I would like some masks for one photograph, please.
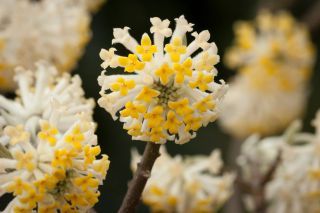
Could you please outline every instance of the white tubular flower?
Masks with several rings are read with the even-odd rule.
[[[236,137],[243,138],[254,133],[258,133],[261,135],[269,135],[280,131],[287,127],[292,121],[300,117],[303,112],[308,92],[307,87],[312,71],[315,59],[315,52],[307,31],[302,25],[298,23],[288,14],[283,12],[273,15],[263,10],[258,16],[255,22],[242,22],[237,24],[235,30],[236,35],[234,44],[226,54],[226,62],[229,67],[233,69],[237,69],[239,73],[234,79],[231,84],[230,91],[226,97],[220,121],[225,129]]]
[[[38,62],[35,71],[30,71],[20,67],[16,69],[16,73],[15,80],[18,87],[16,99],[12,100],[0,95],[0,119],[3,120],[6,125],[11,125],[15,126],[21,124],[25,124],[39,121],[40,119],[49,120],[49,114],[54,113],[54,108],[59,108],[59,112],[62,118],[61,119],[57,126],[59,130],[64,131],[69,128],[77,119],[77,116],[81,115],[91,120],[93,111],[94,103],[93,99],[85,99],[83,90],[81,86],[81,80],[79,76],[72,77],[68,74],[57,77],[57,70],[44,62]]]
[[[79,118],[64,131],[59,131],[58,126],[61,121],[54,123],[44,120],[37,122],[30,122],[25,125],[11,126],[5,126],[4,133],[0,138],[0,197],[6,193],[12,193],[14,196],[13,200],[9,203],[4,212],[31,212],[34,210],[39,213],[54,212],[86,212],[98,202],[98,198],[100,194],[98,187],[104,181],[109,165],[108,156],[102,155],[102,159],[95,159],[100,153],[100,148],[97,144],[97,137],[94,133],[95,129],[95,124],[82,118]],[[49,118],[52,120],[57,120],[57,113],[52,113]]]
[[[287,142],[291,137],[286,136],[270,137],[262,139],[257,135],[252,135],[244,141],[241,147],[241,151],[239,156],[237,159],[237,163],[240,169],[239,175],[243,183],[249,185],[255,181],[255,183],[259,183],[266,175],[270,170],[275,163],[280,154],[285,149],[284,147]],[[257,207],[255,205],[254,198],[255,194],[243,194],[242,198],[244,202],[246,209],[250,211],[254,211]]]
[[[301,127],[301,123],[297,122],[290,126],[283,136],[275,137],[270,137],[260,140],[255,136],[250,137],[243,145],[241,153],[238,159],[238,163],[241,169],[241,178],[246,183],[252,183],[253,179],[261,181],[272,167],[277,160],[277,156],[280,155],[280,160],[277,164],[271,180],[265,185],[265,202],[268,203],[267,212],[290,212],[294,213],[307,212],[315,212],[320,209],[319,199],[320,191],[319,183],[320,179],[320,142],[319,135],[300,132]],[[256,208],[252,195],[247,195],[243,197],[248,210],[252,210]],[[315,121],[317,129],[319,128],[319,116]]]
[[[204,31],[198,34],[193,32],[195,39],[188,47],[183,41],[187,32],[191,32],[193,24],[188,23],[183,16],[176,20],[176,27],[173,33],[169,26],[169,20],[161,20],[156,17],[150,19],[152,26],[150,30],[154,35],[154,45],[147,33],[143,34],[140,44],[129,34],[129,27],[114,29],[114,38],[111,43],[120,43],[132,52],[127,57],[116,55],[114,47],[107,50],[101,50],[100,56],[104,61],[101,65],[104,69],[122,67],[129,75],[106,75],[104,70],[98,80],[101,90],[101,97],[98,102],[100,106],[110,113],[115,120],[120,113],[120,121],[124,122],[124,127],[135,140],[141,140],[159,143],[164,143],[169,140],[173,140],[179,144],[186,143],[195,136],[196,132],[201,126],[205,126],[210,122],[215,121],[218,115],[222,99],[228,86],[221,79],[221,85],[213,81],[218,72],[214,67],[219,61],[216,44],[208,42],[210,35],[208,31]],[[164,38],[172,36],[170,43],[164,45]]]
[[[104,61],[101,65],[102,68],[105,69],[109,67],[114,68],[116,68],[118,65],[118,59],[115,55],[116,48],[111,48],[108,50],[102,49],[99,54],[100,58]]]
[[[165,149],[161,149],[161,155],[157,160],[151,173],[151,176],[147,183],[142,196],[143,202],[150,207],[153,212],[175,212],[180,213],[203,212],[215,212],[225,203],[232,193],[232,188],[234,179],[234,175],[230,173],[226,173],[221,175],[221,171],[223,164],[220,157],[220,152],[216,150],[212,152],[210,156],[199,156],[182,158],[182,156],[178,156],[172,157],[167,153]],[[137,152],[133,152],[132,168],[135,172],[137,163],[141,157]]]
[[[272,181],[268,186],[267,191],[267,195],[270,203],[269,212],[290,212],[294,213],[307,212],[315,212],[319,211],[320,207],[319,199],[320,195],[320,188],[319,184],[320,180],[320,137],[319,132],[320,122],[320,110],[314,122],[316,129],[316,134],[312,135],[305,134],[309,136],[302,139],[298,145],[291,145],[289,150],[283,153],[283,159]]]
[[[104,154],[101,159],[95,159],[100,153],[100,148],[97,144],[97,137],[94,133],[96,124],[92,122],[92,113],[94,102],[84,98],[84,93],[81,87],[81,79],[77,76],[71,77],[68,73],[58,77],[56,69],[43,62],[38,62],[35,71],[29,71],[22,68],[17,68],[15,78],[18,88],[15,100],[10,100],[0,95],[0,197],[6,193],[13,193],[14,197],[3,212],[85,212],[97,202],[99,195],[98,187],[105,178],[109,163],[108,157]]]
[[[0,90],[12,90],[15,86],[13,80],[13,71],[16,66],[23,66],[29,69],[33,69],[34,62],[41,60],[46,60],[58,67],[59,71],[63,72],[67,72],[71,71],[82,54],[83,50],[91,35],[89,25],[91,17],[89,13],[85,8],[83,0],[76,1],[72,0],[47,0],[35,1],[27,0],[23,1],[17,0],[3,0],[0,4]]]

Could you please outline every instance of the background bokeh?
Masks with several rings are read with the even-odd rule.
[[[231,44],[233,37],[232,27],[235,20],[247,20],[254,17],[258,3],[256,0],[135,0],[109,0],[95,16],[92,23],[93,35],[84,55],[74,73],[79,74],[83,80],[83,86],[86,92],[86,97],[94,97],[96,101],[99,97],[99,87],[97,83],[97,78],[101,71],[100,65],[101,61],[98,54],[101,48],[109,48],[111,44],[113,28],[127,26],[131,28],[131,33],[135,38],[139,38],[145,32],[149,33],[150,23],[149,18],[157,16],[163,19],[167,18],[174,23],[173,19],[183,14],[185,15],[188,21],[195,24],[194,31],[199,31],[207,29],[211,32],[211,40],[215,41],[219,49],[219,53],[222,58],[226,47]],[[101,189],[101,193],[100,201],[95,208],[98,212],[116,212],[120,205],[127,188],[127,183],[132,177],[130,167],[130,150],[136,146],[141,152],[146,142],[132,141],[118,120],[114,122],[107,112],[97,106],[95,111],[94,118],[98,125],[97,133],[99,138],[99,142],[102,148],[104,153],[108,154],[111,160],[111,166],[105,183]],[[198,130],[198,136],[189,143],[182,146],[171,143],[166,144],[168,151],[172,154],[182,154],[186,155],[205,154],[209,154],[212,150],[217,148],[222,149],[224,159],[226,159],[226,155],[231,138],[221,130],[216,122]],[[310,96],[307,109],[303,119],[305,124],[304,128],[309,131],[313,131],[310,125],[310,123],[317,109],[320,108],[320,72],[319,62],[317,61],[313,78],[310,84]],[[318,0],[297,0],[296,4],[291,10],[298,19],[302,17],[310,8],[310,6]],[[217,67],[219,71],[219,77],[229,80],[234,73],[228,69],[220,62]],[[319,33],[313,35],[315,44],[319,47],[320,40]],[[139,206],[139,212],[147,212],[147,207]]]

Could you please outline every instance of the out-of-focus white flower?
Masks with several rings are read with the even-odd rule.
[[[93,101],[85,99],[79,76],[71,78],[69,74],[65,74],[59,77],[55,68],[43,62],[39,62],[35,71],[29,71],[22,68],[17,68],[15,77],[18,87],[16,99],[12,101],[0,95],[0,197],[7,193],[13,193],[14,197],[3,212],[31,212],[35,210],[39,212],[85,212],[97,202],[100,194],[98,187],[105,178],[109,165],[108,156],[102,155],[102,159],[95,159],[100,153],[100,148],[97,144],[97,137],[94,133],[96,124],[92,122],[92,115]]]
[[[289,212],[296,213],[305,212],[309,213],[314,212],[318,212],[320,208],[320,146],[319,126],[320,110],[314,122],[316,129],[316,134],[312,135],[305,133],[304,134],[309,136],[298,141],[303,144],[291,145],[282,155],[283,160],[282,160],[272,181],[267,188],[267,197],[270,204],[269,212]]]
[[[246,184],[246,188],[251,187],[255,187],[254,189],[248,189],[253,193],[253,190],[259,190],[258,186],[259,187],[266,187],[261,185],[263,180],[268,174],[273,167],[278,164],[279,155],[282,157],[283,152],[287,151],[289,147],[289,143],[296,139],[296,135],[298,130],[300,130],[301,124],[300,122],[295,122],[288,129],[284,135],[280,136],[269,137],[261,139],[259,135],[256,134],[251,136],[245,140],[241,147],[241,151],[239,156],[237,159],[237,163],[240,169],[239,177],[242,183]],[[254,211],[257,207],[255,205],[253,196],[257,196],[256,194],[243,194],[242,198],[246,206],[247,210]]]
[[[285,128],[294,120],[300,117],[303,112],[307,96],[307,84],[311,75],[315,59],[315,52],[307,31],[302,24],[296,23],[294,19],[287,13],[283,12],[273,15],[263,10],[258,16],[255,22],[242,22],[237,24],[235,30],[236,34],[235,43],[226,54],[226,62],[231,68],[236,69],[240,72],[233,80],[228,93],[225,98],[223,110],[220,121],[224,128],[236,137],[242,138],[255,133],[262,135],[267,135],[281,131]]]
[[[113,119],[117,119],[120,113],[120,121],[124,122],[124,127],[134,140],[141,140],[159,143],[164,143],[169,140],[174,140],[179,144],[186,143],[196,135],[196,131],[202,126],[206,126],[210,122],[215,121],[219,113],[220,103],[228,86],[221,79],[221,85],[213,81],[218,72],[213,66],[220,61],[215,43],[209,43],[210,33],[206,31],[191,34],[196,38],[187,46],[184,41],[187,32],[191,32],[193,24],[187,22],[183,15],[176,19],[176,27],[173,33],[169,26],[170,20],[161,20],[156,17],[150,19],[152,26],[150,30],[153,35],[153,44],[148,34],[143,34],[140,45],[130,34],[128,27],[114,29],[114,38],[111,43],[120,43],[131,52],[128,57],[120,56],[115,54],[116,49],[101,50],[100,56],[104,61],[101,65],[104,69],[108,68],[123,67],[125,72],[132,73],[127,75],[106,75],[104,70],[98,80],[101,90],[101,97],[98,102],[100,106],[104,108],[112,115]],[[164,44],[165,38],[171,36],[170,43]]]
[[[49,120],[49,115],[53,112],[55,108],[59,108],[59,112],[61,116],[60,123],[56,127],[63,131],[69,128],[77,119],[77,116],[81,115],[92,121],[93,108],[95,104],[93,99],[86,99],[84,96],[84,92],[81,86],[81,80],[79,76],[72,77],[66,73],[60,76],[57,76],[58,72],[56,69],[45,62],[38,62],[34,71],[23,69],[25,68],[20,67],[16,69],[15,81],[18,87],[17,92],[17,97],[13,100],[12,100],[0,95],[0,117],[6,125],[12,125],[14,126],[33,122],[37,123],[40,119]]]
[[[71,71],[82,54],[84,48],[90,37],[89,23],[91,18],[89,13],[81,0],[76,3],[71,0],[47,0],[35,1],[27,0],[23,1],[17,0],[4,0],[0,2],[0,90],[6,90],[14,88],[13,80],[14,70],[15,66],[23,66],[27,68],[33,69],[34,62],[41,60],[46,60],[58,67],[60,72]]]
[[[143,202],[151,208],[153,212],[175,212],[180,213],[203,212],[213,212],[218,210],[232,194],[234,175],[230,173],[221,174],[223,163],[220,157],[220,152],[216,150],[212,152],[210,156],[198,156],[181,158],[183,156],[178,156],[172,157],[167,153],[165,149],[161,149],[161,155],[156,161],[142,196]],[[136,169],[137,163],[141,157],[135,150],[132,155],[132,162],[131,164],[134,172]]]
[[[290,212],[294,213],[307,212],[307,213],[316,212],[320,209],[319,199],[320,191],[320,142],[318,133],[319,127],[319,113],[314,123],[317,129],[317,134],[312,134],[300,132],[301,123],[293,123],[290,128],[286,131],[284,135],[277,137],[270,137],[260,140],[255,136],[251,137],[243,143],[241,154],[238,159],[238,163],[240,167],[242,180],[247,183],[252,183],[253,180],[260,181],[266,176],[276,161],[279,154],[280,158],[272,177],[264,187],[265,197],[265,202],[268,204],[267,211],[271,213]],[[243,196],[247,208],[251,210],[255,208],[255,204],[252,195]]]

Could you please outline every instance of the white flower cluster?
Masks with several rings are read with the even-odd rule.
[[[243,138],[255,133],[262,135],[269,135],[281,131],[285,128],[294,120],[300,117],[303,112],[308,92],[307,84],[311,76],[315,58],[315,52],[307,31],[303,25],[295,21],[294,18],[287,13],[281,12],[274,14],[265,11],[261,11],[254,22],[241,22],[236,24],[235,31],[235,40],[234,44],[226,54],[226,62],[229,67],[238,71],[239,73],[233,80],[231,84],[230,89],[224,101],[224,105],[220,120],[223,127],[235,137],[239,138]]]
[[[268,204],[267,212],[289,212],[296,213],[307,212],[305,213],[317,212],[320,208],[319,198],[320,192],[320,134],[320,110],[314,122],[317,130],[315,134],[306,133],[302,132],[298,132],[300,128],[298,123],[294,123],[283,136],[266,138],[261,140],[255,136],[251,137],[244,143],[240,157],[238,159],[238,163],[241,167],[242,179],[247,182],[249,182],[266,174],[277,158],[278,154],[281,156],[280,161],[271,180],[267,184],[265,190],[265,197]],[[255,209],[253,199],[250,195],[243,197],[248,209]]]
[[[39,60],[45,60],[53,64],[62,72],[68,72],[73,69],[83,52],[85,46],[89,40],[91,34],[89,26],[91,19],[90,13],[87,8],[87,4],[92,5],[89,7],[94,7],[93,1],[83,0],[73,1],[75,0],[43,0],[39,1],[25,0],[0,0],[0,90],[11,90],[15,87],[13,79],[15,66],[22,66],[32,69],[35,62]]]
[[[32,122],[37,122],[41,119],[48,120],[50,116],[57,108],[61,116],[60,122],[57,127],[63,131],[67,129],[77,120],[77,116],[81,114],[90,121],[92,121],[93,108],[94,108],[95,104],[93,99],[84,99],[84,92],[81,86],[81,80],[79,76],[72,77],[66,73],[59,76],[56,68],[47,64],[46,62],[38,62],[35,67],[35,72],[21,67],[16,68],[16,74],[14,78],[17,85],[17,96],[14,100],[8,99],[0,94],[0,117],[6,125],[15,125],[24,124]]]
[[[203,212],[215,212],[221,207],[232,194],[234,175],[230,173],[226,173],[222,174],[222,170],[223,162],[221,161],[220,152],[215,150],[208,156],[183,157],[179,155],[172,157],[167,153],[165,149],[161,149],[161,155],[157,160],[154,166],[142,196],[143,202],[151,208],[153,212],[175,212],[180,213]],[[132,160],[131,164],[134,172],[141,157],[135,150],[132,155]]]
[[[126,57],[115,54],[116,48],[110,48],[109,50],[101,49],[100,56],[104,61],[101,65],[104,69],[122,67],[127,74],[106,75],[104,70],[98,80],[101,90],[101,97],[98,102],[100,106],[110,113],[115,120],[119,112],[120,121],[124,123],[124,127],[134,140],[140,140],[158,143],[164,143],[170,140],[180,144],[186,143],[195,137],[197,131],[200,127],[216,120],[219,114],[221,102],[228,87],[222,79],[219,84],[215,82],[217,71],[214,66],[219,62],[218,50],[214,42],[209,42],[210,34],[207,30],[192,33],[194,40],[187,45],[183,38],[193,31],[193,24],[187,22],[184,16],[175,19],[176,25],[174,31],[169,27],[170,21],[155,17],[150,19],[152,26],[149,31],[153,34],[153,42],[147,33],[143,33],[140,44],[130,35],[128,27],[114,29],[114,38],[112,43],[120,43],[131,52]]]
[[[320,207],[320,133],[320,110],[314,122],[316,129],[316,134],[299,133],[304,136],[303,138],[296,136],[298,142],[303,144],[292,145],[283,154],[283,159],[272,181],[268,186],[267,191],[267,197],[271,204],[269,208],[269,212],[287,212],[298,213],[303,212],[310,213],[319,211]]]
[[[18,87],[16,98],[12,100],[0,95],[0,197],[7,193],[11,193],[15,196],[3,212],[31,212],[35,210],[39,212],[85,212],[94,206],[100,194],[98,187],[105,178],[109,165],[108,156],[102,155],[101,159],[96,158],[100,153],[100,148],[97,144],[97,137],[94,133],[96,125],[92,120],[93,101],[84,98],[84,93],[81,87],[81,81],[78,76],[72,77],[67,73],[57,77],[57,70],[44,62],[39,62],[35,71],[26,70],[22,68],[17,68],[15,78]]]

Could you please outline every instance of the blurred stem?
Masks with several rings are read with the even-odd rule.
[[[129,184],[127,193],[126,194],[122,204],[118,212],[119,213],[133,213],[140,200],[143,191],[147,181],[150,176],[152,168],[156,160],[160,155],[159,151],[160,147],[160,144],[156,144],[151,142],[147,143],[147,144],[145,149],[141,160],[138,164],[137,167],[137,171],[136,171],[132,180]]]
[[[320,20],[320,0],[316,1],[306,13],[303,17],[302,20],[307,26],[309,29],[311,33],[315,33],[319,30]]]
[[[238,176],[238,178],[236,182],[241,188],[241,189],[244,193],[248,194],[253,198],[254,202],[254,206],[255,208],[253,212],[256,213],[266,213],[268,205],[267,200],[265,194],[265,190],[267,185],[272,179],[275,172],[281,161],[281,152],[279,152],[278,156],[265,174],[261,176],[256,170],[256,178],[254,179],[249,182],[245,182],[242,180],[240,176]]]

